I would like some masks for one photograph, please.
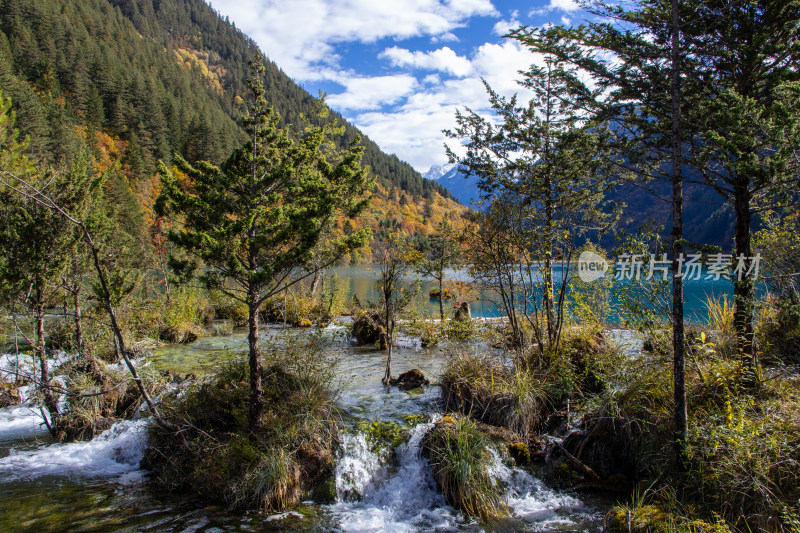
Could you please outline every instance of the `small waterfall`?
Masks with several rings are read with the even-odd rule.
[[[370,491],[371,486],[383,476],[379,473],[387,467],[380,465],[380,459],[376,453],[371,450],[365,435],[360,433],[358,434],[346,434],[342,436],[340,452],[335,473],[337,502],[357,501]]]
[[[343,436],[340,460],[336,472],[337,503],[328,508],[342,532],[386,531],[417,532],[440,530],[444,531],[482,529],[477,524],[446,504],[434,481],[428,461],[420,455],[422,439],[433,423],[422,423],[411,429],[409,442],[396,448],[396,466],[390,467],[382,464],[378,455],[373,452],[363,434]],[[539,530],[543,527],[563,529],[567,531],[582,527],[582,518],[591,518],[593,510],[585,507],[577,498],[550,489],[527,471],[506,465],[495,450],[491,449],[492,461],[490,472],[497,482],[499,490],[503,490],[512,513],[511,520],[517,528]]]
[[[563,510],[567,509],[571,511],[570,515],[574,516],[576,512],[591,512],[576,498],[550,489],[540,480],[524,470],[506,465],[496,451],[490,447],[493,462],[490,468],[490,473],[504,489],[507,502],[512,511],[512,515],[527,522],[546,523],[551,527],[562,526],[566,527],[575,523],[567,518],[563,515]]]
[[[459,520],[457,511],[446,505],[437,489],[427,461],[420,453],[421,440],[432,424],[427,422],[411,428],[409,441],[396,449],[397,464],[395,468],[381,466],[378,456],[371,451],[363,435],[348,437],[343,444],[344,455],[336,472],[337,493],[340,497],[339,502],[329,508],[337,519],[340,530],[350,532],[383,531],[392,532],[415,531],[430,531],[450,526]],[[357,501],[350,501],[355,487],[362,498]],[[349,490],[339,491],[340,487]]]

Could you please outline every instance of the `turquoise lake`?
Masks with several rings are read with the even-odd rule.
[[[721,280],[706,279],[708,273],[704,270],[699,280],[691,279],[684,280],[684,316],[687,321],[703,324],[707,322],[706,302],[708,298],[719,299],[725,297],[732,302],[733,286],[731,280]],[[350,299],[354,294],[362,304],[379,302],[379,295],[376,284],[379,274],[378,265],[333,267],[326,272],[326,283],[336,283],[347,286],[347,294]],[[496,295],[490,291],[474,290],[464,296],[464,300],[469,301],[473,316],[480,317],[502,317],[504,313]],[[424,309],[434,317],[439,316],[438,299],[427,297],[431,290],[438,287],[432,279],[419,276],[411,272],[404,278],[406,289],[419,283],[420,293],[419,298]],[[474,281],[466,270],[449,270],[446,274],[446,287],[454,283],[469,284]],[[619,316],[615,309],[619,310],[620,302],[612,294],[610,299],[612,308],[610,319],[612,323],[618,322]],[[554,273],[554,284],[560,286],[562,275],[560,268],[555,268]],[[452,315],[453,300],[445,300],[445,312],[448,316]],[[617,284],[624,284],[632,291],[640,290],[630,281],[613,281]]]

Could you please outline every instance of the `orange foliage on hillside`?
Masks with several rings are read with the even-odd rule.
[[[374,241],[381,229],[391,225],[391,229],[405,235],[417,234],[427,236],[435,232],[436,226],[446,219],[450,220],[450,225],[458,230],[464,226],[462,215],[468,208],[451,199],[447,199],[437,193],[433,194],[430,199],[412,196],[397,188],[376,184],[373,193],[373,199],[370,206],[358,220],[349,222],[353,229],[371,228]],[[154,203],[161,190],[161,182],[157,173],[150,176],[134,176],[130,168],[122,163],[128,143],[117,137],[97,130],[95,134],[95,150],[93,150],[96,172],[103,173],[116,166],[126,179],[141,205],[147,224],[151,226],[155,223],[153,208]],[[336,231],[341,232],[347,224],[347,220],[340,220],[336,226]],[[77,130],[78,134],[85,137],[86,131],[84,127],[78,125]],[[366,251],[362,256],[368,261]],[[173,166],[173,172],[181,173]]]

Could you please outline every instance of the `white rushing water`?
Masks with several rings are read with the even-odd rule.
[[[422,439],[433,423],[416,425],[411,431],[409,442],[396,449],[397,465],[393,468],[382,464],[378,455],[371,450],[363,434],[343,435],[341,456],[336,471],[337,503],[329,507],[341,532],[418,532],[431,531],[482,530],[478,523],[468,519],[446,503],[437,488],[428,461],[420,453]],[[491,450],[493,461],[490,472],[505,495],[513,519],[522,522],[527,529],[548,531],[559,528],[568,530],[577,524],[568,516],[588,516],[593,512],[576,498],[550,489],[527,471],[504,464],[499,454]]]
[[[147,420],[121,421],[90,441],[39,446],[32,449],[12,449],[7,457],[0,459],[0,481],[28,480],[46,476],[113,478],[117,481],[125,483],[141,479],[140,465],[146,445],[146,432]]]
[[[370,450],[364,435],[346,436],[343,440],[343,456],[336,470],[337,495],[341,500],[329,509],[337,520],[340,531],[353,532],[384,531],[399,532],[449,530],[458,520],[458,513],[446,504],[437,489],[427,462],[420,454],[420,444],[425,433],[433,425],[429,423],[416,425],[411,431],[409,441],[397,448],[397,467],[393,469],[380,464],[379,457]],[[348,501],[356,495],[361,495],[360,501]]]

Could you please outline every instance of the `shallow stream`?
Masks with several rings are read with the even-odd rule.
[[[600,531],[608,501],[551,489],[529,472],[494,461],[494,475],[502,482],[513,515],[508,519],[488,524],[472,521],[444,503],[419,447],[422,436],[440,412],[438,386],[427,387],[425,393],[385,392],[379,381],[385,367],[385,352],[350,346],[341,327],[325,329],[325,357],[338,358],[337,374],[342,390],[340,401],[345,427],[336,472],[336,502],[329,504],[305,503],[282,515],[232,514],[220,508],[199,506],[187,496],[153,494],[144,484],[147,473],[138,467],[146,444],[146,421],[124,421],[88,443],[50,444],[37,408],[25,405],[0,410],[0,531],[203,531],[343,531],[354,532],[383,531]],[[192,344],[158,348],[148,361],[159,369],[202,375],[246,354],[246,336],[238,330],[232,336],[203,338]],[[403,422],[404,415],[426,414],[426,420],[410,429],[410,440],[396,450],[397,461],[387,467],[370,449],[364,437],[353,429],[358,420]],[[412,341],[402,341],[394,353],[393,375],[416,367],[435,381],[444,361],[443,348],[424,349]],[[283,331],[273,328],[264,333],[263,344],[280,342]]]

